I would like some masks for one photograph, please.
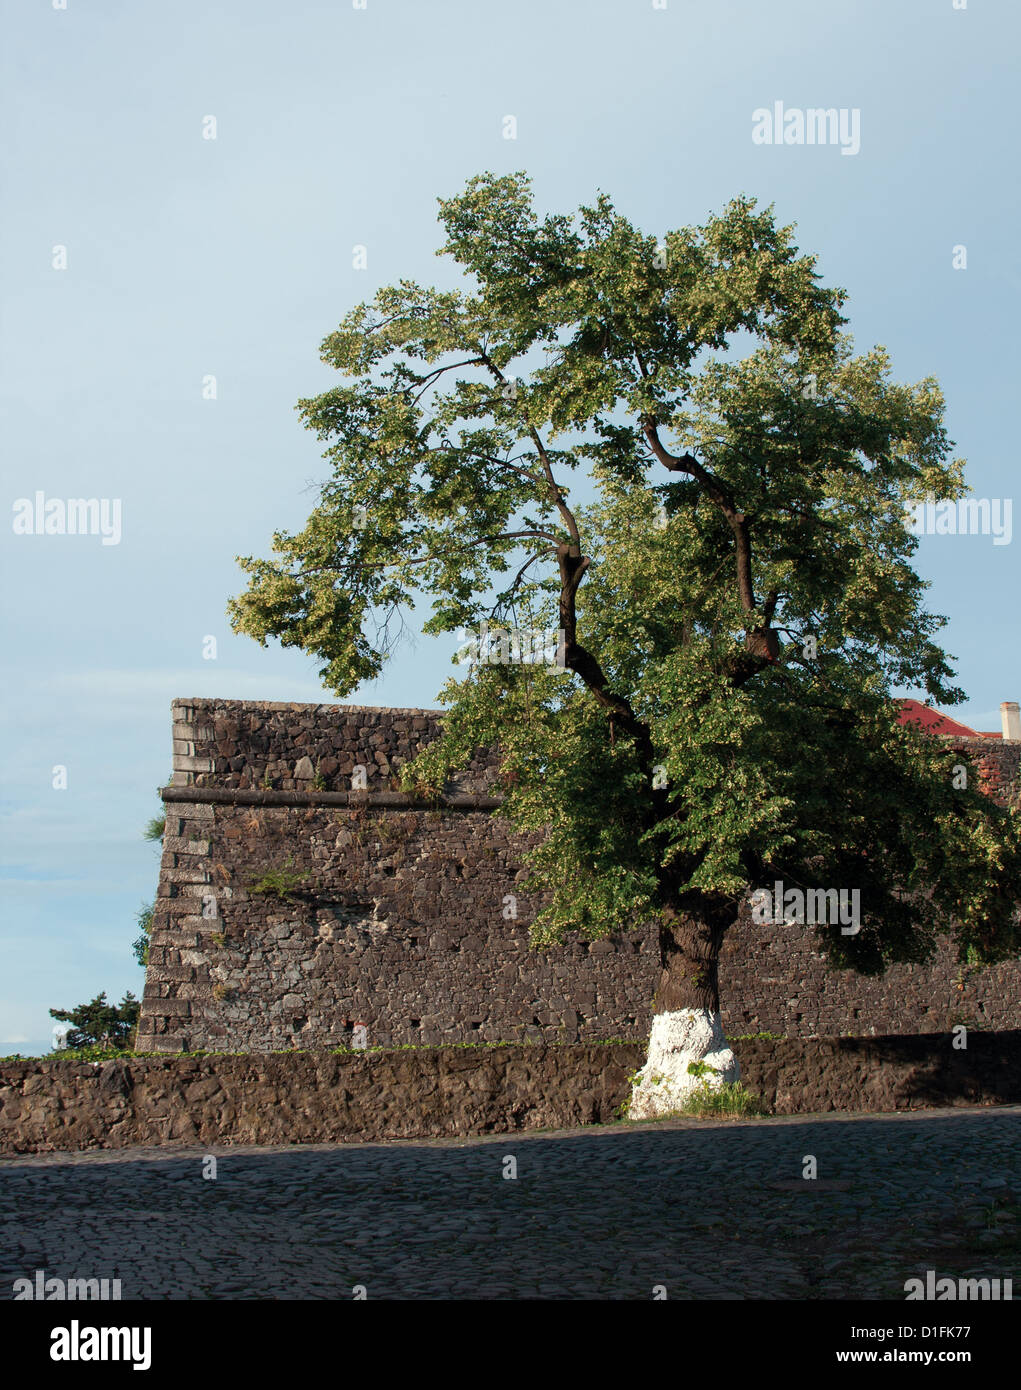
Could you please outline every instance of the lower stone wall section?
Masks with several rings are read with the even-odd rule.
[[[819,947],[811,928],[778,924],[758,925],[745,916],[725,937],[720,962],[721,1011],[725,1028],[736,1034],[764,1032],[803,1037],[876,1036],[937,1033],[962,1023],[973,1029],[1010,1031],[1021,1025],[1021,962],[1011,961],[984,967],[961,966],[954,945],[943,937],[929,964],[900,963],[889,966],[883,975],[866,977],[851,970],[832,970]]]
[[[966,1048],[954,1047],[954,1033],[874,1037],[853,1037],[773,1040],[757,1039],[734,1043],[745,1085],[776,1115],[811,1114],[832,1111],[868,1112],[1021,1103],[1021,1030],[1001,1032],[966,1032]]]
[[[659,942],[650,931],[593,943],[575,940],[542,953],[528,950],[528,927],[537,907],[522,891],[521,844],[504,821],[485,812],[312,805],[299,807],[170,802],[140,1022],[139,1049],[149,1051],[327,1049],[348,1043],[361,1022],[370,1046],[436,1046],[461,1042],[594,1042],[647,1035],[650,1003],[659,971]]]
[[[371,1053],[149,1056],[93,1064],[49,1059],[17,1060],[0,1064],[0,1151],[10,1154],[165,1144],[289,1144],[413,1139],[574,1127],[617,1120],[630,1091],[629,1077],[645,1060],[644,1044],[442,1048]],[[749,1039],[735,1043],[745,1083],[776,1114],[808,1114],[834,1110],[873,1111],[1021,1102],[1021,1032],[968,1034],[968,1049],[956,1050],[948,1033],[887,1038]]]
[[[640,1045],[558,1047],[526,1044],[501,1047],[458,1047],[366,1053],[220,1054],[130,1058],[95,1064],[42,1059],[0,1063],[0,1153],[195,1142],[208,1145],[313,1143],[435,1137],[575,1126],[612,1120],[628,1089],[628,1077],[645,1059]]]
[[[655,929],[590,942],[575,939],[542,951],[528,949],[528,926],[540,906],[523,892],[522,852],[529,842],[489,812],[319,805],[238,805],[171,801],[139,1029],[139,1049],[153,1052],[324,1050],[349,1043],[361,1022],[370,1046],[440,1046],[460,1042],[595,1043],[614,1038],[646,1040],[660,968]],[[963,971],[946,941],[930,965],[895,965],[878,979],[829,970],[811,928],[755,924],[747,913],[726,936],[719,970],[724,1024],[734,1034],[767,1032],[808,1037],[936,1032],[959,1022],[989,1030],[1021,1026],[1021,962]]]

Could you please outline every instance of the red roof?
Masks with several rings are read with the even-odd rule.
[[[914,723],[929,733],[937,735],[949,735],[959,737],[1003,738],[1001,733],[979,732],[940,712],[916,700],[900,700],[901,710],[898,721],[903,724]]]

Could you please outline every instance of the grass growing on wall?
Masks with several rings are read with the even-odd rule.
[[[299,889],[309,877],[308,871],[294,872],[294,860],[289,858],[282,867],[268,871],[262,878],[249,885],[249,891],[253,894],[262,894],[285,899]]]
[[[0,1063],[28,1060],[101,1061],[122,1058],[212,1056],[312,1055],[319,1054],[340,1055],[405,1051],[421,1051],[487,1049],[521,1046],[538,1047],[632,1047],[645,1043],[645,1038],[612,1037],[577,1042],[528,1038],[487,1042],[459,1042],[435,1044],[412,1044],[374,1045],[358,1048],[343,1045],[328,1047],[275,1049],[265,1053],[245,1050],[202,1050],[181,1052],[149,1051],[94,1045],[73,1049],[55,1049],[47,1053],[27,1054],[15,1053],[0,1057]],[[787,1041],[786,1036],[772,1033],[757,1033],[746,1035],[731,1035],[732,1042],[764,1040]]]
[[[12,1054],[0,1057],[0,1063],[30,1060],[92,1061],[152,1057],[165,1058],[219,1056],[289,1056],[378,1054],[400,1051],[426,1051],[506,1048],[522,1046],[539,1047],[563,1047],[636,1046],[641,1041],[616,1038],[581,1043],[510,1040],[495,1042],[467,1042],[436,1044],[411,1044],[357,1048],[342,1046],[313,1049],[278,1049],[267,1052],[206,1050],[177,1052],[145,1051],[95,1045],[76,1049],[62,1049],[40,1054]]]

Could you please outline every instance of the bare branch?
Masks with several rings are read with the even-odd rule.
[[[447,446],[442,445],[428,448],[425,452],[432,453],[443,452],[447,453],[464,454],[512,471],[526,478],[534,484],[541,487],[543,483],[543,478],[531,471],[506,460],[474,450],[470,447],[452,444]]]
[[[536,552],[520,567],[515,576],[510,588],[503,597],[495,603],[488,617],[492,620],[496,618],[499,609],[503,603],[513,609],[514,598],[519,585],[527,569],[538,559],[542,558],[543,552]]]
[[[541,461],[551,496],[560,513],[573,544],[580,554],[580,535],[573,512],[567,507],[565,499],[553,475],[551,464],[540,436],[523,411],[522,417],[529,435],[533,441]],[[504,385],[508,384],[504,374],[480,347],[484,364],[494,377]]]
[[[460,367],[482,365],[482,359],[476,358],[449,364],[442,367],[435,368],[424,376],[412,373],[412,378],[421,388],[415,396],[413,404],[417,404],[428,388],[445,373]]]

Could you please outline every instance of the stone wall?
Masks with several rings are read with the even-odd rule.
[[[630,1093],[629,1076],[645,1059],[643,1042],[612,1046],[517,1045],[371,1053],[144,1057],[90,1064],[42,1058],[0,1063],[0,1152],[19,1153],[162,1144],[290,1144],[409,1139],[572,1127],[616,1121]],[[868,1039],[750,1040],[736,1043],[744,1083],[775,1114],[806,1114],[837,1110],[875,1111],[1021,1102],[1021,1032],[969,1035],[967,1050],[955,1050],[948,1035]]]
[[[421,747],[437,738],[442,710],[207,700],[174,700],[173,705],[173,785],[216,789],[350,792],[355,767],[364,769],[365,791],[378,794],[397,790],[396,773]],[[451,783],[450,792],[491,792],[497,761],[494,751],[480,748],[469,769]]]
[[[437,807],[398,793],[396,772],[438,729],[438,711],[192,700],[174,703],[174,779],[165,792],[167,823],[138,1046],[166,1052],[219,1048],[265,1051],[341,1046],[364,1023],[370,1045],[537,1041],[585,1042],[647,1036],[658,971],[658,944],[652,929],[591,944],[577,939],[538,954],[527,947],[528,924],[539,907],[520,890],[527,837],[515,837],[499,816],[494,755],[483,748]],[[810,933],[791,927],[757,925],[747,917],[727,936],[721,968],[723,1021],[732,1032],[803,1036],[935,1032],[961,1020],[997,1030],[1021,1024],[1021,967],[1015,964],[962,973],[946,947],[931,967],[895,966],[878,980],[828,971]],[[1017,792],[1020,744],[965,739],[981,755],[991,790],[1003,796]],[[351,791],[353,775],[365,788]]]
[[[983,789],[996,799],[1017,801],[1021,796],[1021,745],[1018,741],[979,737],[975,738],[957,738],[949,740],[954,748],[966,753],[975,761]]]
[[[521,871],[506,824],[485,812],[362,807],[196,804],[167,800],[166,866],[151,940],[140,1044],[170,1051],[225,1046],[258,1051],[343,1044],[359,1021],[367,1025],[369,1043],[383,1045],[464,1041],[571,1040],[633,1035],[651,994],[656,960],[651,935],[618,943],[573,943],[542,955],[528,952],[527,927],[534,907],[515,882]],[[257,889],[273,871],[286,876],[287,897]],[[514,897],[518,918],[507,917]]]

